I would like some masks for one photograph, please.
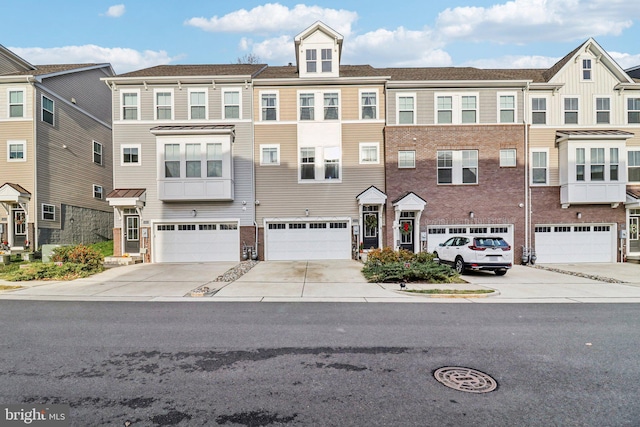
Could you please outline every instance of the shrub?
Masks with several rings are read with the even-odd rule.
[[[5,276],[7,280],[12,281],[48,280],[72,280],[77,278],[86,277],[96,272],[94,271],[88,271],[80,264],[65,263],[61,266],[51,263],[33,263],[26,268],[13,271]]]
[[[365,277],[370,282],[402,282],[421,281],[433,283],[450,283],[459,281],[459,276],[453,269],[446,265],[442,265],[435,262],[433,254],[424,252],[415,254],[405,250],[395,251],[389,248],[377,249],[368,252],[367,261],[362,271]]]
[[[83,245],[78,245],[76,246],[63,246],[54,249],[51,260],[54,262],[61,262],[66,263],[79,264],[83,266],[82,269],[86,271],[95,271],[101,269],[103,264],[104,256],[96,250]]]

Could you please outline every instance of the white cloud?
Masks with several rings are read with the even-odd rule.
[[[298,4],[291,9],[278,3],[268,3],[249,10],[241,9],[220,17],[214,16],[210,18],[196,17],[187,20],[185,24],[199,28],[205,31],[215,32],[270,34],[280,34],[284,32],[288,33],[301,31],[317,21],[321,21],[346,37],[350,35],[352,24],[357,20],[358,16],[356,12],[340,9],[323,8],[318,6],[307,6],[303,4]]]
[[[259,57],[261,62],[269,64],[273,66],[284,65],[291,62],[295,62],[295,53],[293,39],[288,36],[279,36],[281,37],[267,39],[258,43],[255,43],[249,39],[243,38],[240,43],[240,48],[243,50],[251,50],[252,53]]]
[[[463,39],[477,41],[490,41],[500,43],[520,43],[563,40],[569,41],[607,35],[620,35],[622,31],[632,26],[634,17],[640,17],[640,10],[634,2],[614,0],[514,0],[488,7],[465,7],[447,8],[438,15],[436,26],[441,34],[448,40]]]
[[[114,5],[110,7],[109,8],[105,14],[107,16],[116,18],[122,16],[125,12],[125,5],[123,4],[117,4],[119,5]]]
[[[154,51],[150,50],[140,51],[128,48],[107,48],[94,45],[85,45],[81,46],[69,46],[53,48],[8,48],[32,64],[52,64],[65,63],[70,64],[79,63],[110,63],[117,73],[122,73],[130,71],[168,63],[180,59],[179,57],[170,57],[166,51]]]
[[[509,55],[500,57],[474,60],[468,61],[460,66],[469,66],[478,68],[491,69],[544,69],[549,68],[561,59],[556,57],[534,56],[528,56]]]
[[[624,69],[626,69],[640,65],[640,54],[634,54],[636,55],[626,53],[612,52],[608,52],[611,57]]]

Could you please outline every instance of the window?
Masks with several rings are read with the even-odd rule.
[[[629,182],[640,182],[640,151],[634,151],[628,150],[628,178]]]
[[[139,102],[139,91],[132,92],[128,92],[122,91],[122,120],[138,120]]]
[[[588,81],[592,80],[592,63],[591,59],[583,59],[582,62],[582,80],[586,80]]]
[[[476,123],[477,111],[477,104],[476,100],[477,100],[476,96],[462,96],[462,123]]]
[[[261,165],[280,165],[279,150],[280,146],[275,144],[271,145],[260,145],[261,157]]]
[[[223,176],[223,162],[222,143],[207,143],[206,148],[207,174],[207,178],[219,178]]]
[[[500,151],[500,167],[516,167],[516,149],[503,149],[501,150]]]
[[[140,165],[140,153],[141,147],[138,143],[137,145],[121,145],[122,156],[122,160],[121,165],[125,166],[128,165]]]
[[[363,91],[360,95],[361,95],[361,119],[377,119],[377,92],[367,92]]]
[[[605,159],[604,148],[591,148],[590,151],[591,172],[590,179],[592,181],[605,181]]]
[[[596,98],[596,124],[610,124],[610,98]]]
[[[201,149],[201,144],[187,143],[189,144],[185,144],[186,175],[187,178],[202,178]]]
[[[24,117],[24,91],[20,90],[8,90],[9,108],[9,118],[19,118]]]
[[[95,185],[94,183],[93,188],[93,197],[97,199],[102,199],[103,197],[103,187],[99,185]]]
[[[547,184],[547,151],[534,151],[531,156],[532,164],[532,169],[531,173],[532,179],[532,184]]]
[[[323,151],[324,157],[324,168],[325,174],[324,176],[325,180],[340,179],[340,147],[325,147]]]
[[[451,96],[438,96],[437,99],[437,123],[442,124],[448,124],[453,123],[453,105]]]
[[[576,181],[585,181],[585,148],[576,148]]]
[[[546,124],[546,98],[532,98],[532,124]]]
[[[7,161],[12,162],[22,162],[26,161],[26,141],[22,141],[8,140],[7,143]]]
[[[338,93],[324,93],[324,120],[336,120],[339,118],[338,109]]]
[[[515,95],[499,95],[499,117],[500,123],[515,123]]]
[[[45,96],[42,96],[42,121],[54,125],[54,101],[50,99]]]
[[[398,154],[398,168],[415,168],[415,151],[399,151]]]
[[[55,221],[55,205],[47,204],[42,203],[44,204],[41,205],[42,209],[42,220],[53,221]]]
[[[332,70],[332,49],[322,49],[321,52],[322,68],[322,72],[331,72]]]
[[[399,94],[397,100],[398,98],[398,124],[415,124],[415,95],[411,94],[412,95]]]
[[[564,98],[564,124],[578,124],[578,106],[579,102],[578,98]]]
[[[277,93],[261,93],[261,121],[277,121]]]
[[[208,91],[205,89],[189,89],[189,119],[194,120],[202,120],[207,119],[207,99]]]
[[[640,123],[640,98],[627,98],[627,114],[628,124],[636,124]]]
[[[165,144],[164,148],[165,166],[165,178],[180,178],[180,144]]]
[[[306,56],[307,72],[309,73],[313,73],[317,72],[317,53],[315,49],[309,49],[307,50],[306,51]]]
[[[301,179],[304,180],[308,179],[313,180],[315,179],[315,147],[305,147],[301,149],[301,157],[300,161],[301,167]]]
[[[300,120],[314,120],[314,93],[300,93]]]
[[[103,145],[99,142],[93,141],[93,162],[99,165],[102,165]]]
[[[172,120],[172,92],[168,90],[155,90],[155,96],[156,120]]]
[[[447,150],[437,152],[437,171],[438,184],[478,184],[478,150],[459,150],[455,151]]]
[[[610,148],[609,169],[609,177],[610,181],[619,181],[619,153],[618,148]]]
[[[360,164],[379,164],[379,143],[359,143],[360,153]]]
[[[223,91],[224,109],[224,119],[240,119],[240,91]]]

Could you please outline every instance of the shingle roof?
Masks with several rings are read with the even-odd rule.
[[[341,77],[376,77],[385,76],[386,74],[380,70],[369,65],[341,65],[339,71]],[[299,76],[296,66],[292,65],[288,66],[269,66],[256,77],[256,79],[281,79],[298,78]]]
[[[145,193],[146,189],[115,189],[107,194],[106,198],[135,198],[140,196]]]
[[[32,194],[29,192],[21,186],[17,184],[7,182],[0,186],[0,188],[5,187],[3,186],[8,186],[12,188],[18,192],[24,194]]]
[[[101,65],[96,63],[88,63],[86,64],[64,64],[42,65],[36,65],[36,69],[4,74],[5,76],[16,75],[31,75],[36,76],[55,73],[63,72],[67,71],[71,71],[75,69],[80,69],[94,66]]]
[[[550,81],[553,76],[560,71],[565,64],[577,53],[584,44],[583,43],[575,49],[564,57],[550,68],[543,73],[544,81],[546,82]]]
[[[161,65],[118,75],[115,77],[165,77],[188,76],[253,76],[266,67],[266,64],[212,64],[208,65]]]
[[[618,130],[563,130],[555,132],[558,136],[562,135],[567,136],[634,136],[634,133]]]

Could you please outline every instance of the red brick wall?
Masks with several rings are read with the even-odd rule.
[[[240,249],[239,247],[240,254],[240,259],[242,262],[242,250],[243,244],[250,246],[255,246],[255,226],[240,226]],[[249,254],[249,259],[251,259],[251,254]]]
[[[510,242],[515,250],[515,259],[519,260],[521,256],[520,246],[524,244],[525,210],[518,205],[525,202],[525,158],[524,147],[525,131],[523,125],[474,125],[470,126],[394,126],[385,128],[386,192],[388,197],[385,232],[387,246],[393,246],[393,232],[392,227],[395,215],[393,202],[409,192],[413,192],[427,202],[419,227],[424,231],[428,225],[467,224],[514,224],[514,242]],[[437,150],[459,150],[478,149],[478,185],[437,185]],[[398,150],[416,150],[416,169],[399,169],[397,164]],[[516,149],[517,167],[499,167],[500,149]],[[471,210],[475,214],[472,220],[469,215]]]
[[[121,228],[113,228],[114,244],[114,256],[122,256],[123,253],[122,248],[122,239]]]

